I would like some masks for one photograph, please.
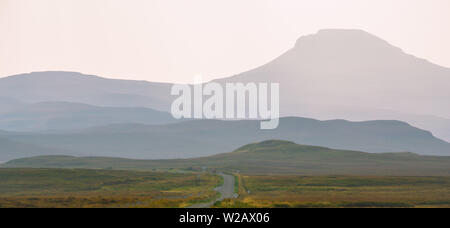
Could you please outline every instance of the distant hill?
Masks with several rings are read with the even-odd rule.
[[[374,154],[352,151],[330,149],[321,147],[305,146],[285,141],[271,140],[244,146],[233,152],[204,158],[181,160],[135,160],[115,158],[89,157],[80,158],[64,156],[51,156],[20,159],[8,162],[2,167],[39,168],[73,168],[142,170],[165,169],[188,169],[201,170],[203,167],[225,171],[238,171],[248,174],[285,174],[308,175],[365,175],[412,176],[450,176],[450,157],[443,157],[421,156],[410,153],[398,153]]]
[[[235,121],[201,120],[189,121],[173,124],[156,126],[135,124],[118,124],[61,134],[51,133],[18,133],[1,136],[18,142],[38,145],[106,157],[117,157],[143,159],[161,159],[190,158],[206,156],[229,152],[240,146],[248,143],[274,139],[288,140],[299,144],[319,146],[340,149],[379,153],[390,152],[412,152],[424,155],[450,155],[450,144],[436,138],[429,132],[418,129],[400,121],[383,121],[351,122],[342,120],[324,121],[294,117],[292,118],[281,118],[279,129],[268,131],[260,130],[259,121]],[[13,151],[5,151],[13,154]],[[79,156],[75,153],[70,155]]]
[[[67,155],[74,154],[74,152],[69,151],[62,149],[58,149],[30,144],[16,142],[8,139],[0,138],[0,161],[5,162],[11,160],[11,159],[29,157],[43,155],[43,154],[50,155]],[[76,153],[81,155],[83,153]],[[88,153],[84,155],[89,155]]]
[[[51,102],[55,101],[60,102],[83,103],[98,106],[127,107],[143,107],[152,108],[158,110],[168,111],[172,100],[170,93],[171,84],[159,83],[154,83],[143,81],[123,80],[109,79],[91,75],[86,75],[74,72],[64,72],[53,71],[49,72],[35,72],[27,74],[16,75],[0,79],[0,96],[18,100],[29,103]]]
[[[380,38],[360,30],[328,29],[311,35],[300,37],[294,47],[272,61],[258,68],[230,77],[215,81],[220,83],[237,82],[277,82],[281,84],[281,116],[299,116],[323,120],[330,119],[344,119],[354,121],[379,120],[399,120],[432,132],[437,137],[450,142],[450,69],[436,65],[408,54]],[[128,107],[144,107],[168,112],[174,97],[170,96],[171,84],[140,81],[107,79],[95,76],[71,72],[34,72],[0,79],[0,97],[30,103],[55,101],[81,103],[99,106]],[[2,106],[0,100],[0,111]]]
[[[104,125],[124,123],[157,124],[164,124],[176,122],[176,120],[168,113],[153,110],[148,108],[100,107],[77,103],[59,102],[45,102],[29,105],[25,105],[10,112],[4,114],[0,114],[0,129],[12,131],[37,131],[60,130],[81,129]]]

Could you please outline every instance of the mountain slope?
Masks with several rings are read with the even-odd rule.
[[[76,103],[58,102],[45,102],[25,106],[8,113],[0,115],[0,129],[12,131],[34,131],[61,130],[80,129],[111,124],[126,123],[157,124],[164,124],[176,122],[169,113],[161,112],[146,108],[128,108],[100,107]]]
[[[28,74],[16,75],[0,79],[0,96],[16,99],[29,103],[34,103],[54,101],[81,103],[99,106],[128,107],[147,107],[159,110],[169,110],[171,101],[170,92],[171,85],[163,83],[154,83],[142,81],[108,79],[90,75],[85,75],[73,72],[35,72]]]
[[[356,121],[365,120],[395,119],[407,122],[415,126],[431,131],[450,142],[449,129],[443,129],[435,126],[435,120],[426,118],[410,118],[414,116],[434,116],[440,119],[450,119],[450,69],[444,68],[407,54],[383,40],[363,31],[357,30],[321,30],[317,34],[301,37],[293,48],[275,60],[256,69],[228,78],[216,81],[221,83],[236,82],[280,82],[281,112],[282,116],[300,116],[318,119],[344,119]],[[449,125],[450,121],[445,121],[445,125]]]
[[[238,171],[248,174],[286,174],[309,175],[360,175],[419,176],[445,176],[450,175],[450,157],[441,157],[421,156],[409,153],[373,154],[351,151],[337,150],[320,147],[298,145],[291,142],[273,140],[244,146],[233,152],[204,158],[181,160],[132,160],[128,159],[95,157],[81,158],[62,156],[51,156],[20,159],[6,163],[3,167],[38,168],[78,168],[101,169],[127,169],[138,170],[171,169],[171,168],[200,170],[204,167],[211,169],[218,169],[224,171]]]
[[[132,124],[123,124],[113,125],[63,134],[15,134],[8,136],[3,136],[15,141],[86,153],[98,156],[146,159],[159,159],[188,158],[206,156],[228,152],[242,145],[252,142],[276,139],[288,140],[300,144],[369,152],[412,152],[427,155],[450,155],[450,144],[436,138],[431,133],[413,127],[403,122],[393,121],[350,122],[342,120],[324,121],[302,118],[281,118],[279,129],[268,131],[260,130],[259,121],[229,121],[207,120],[188,121],[169,125],[155,126]]]
[[[447,88],[450,84],[450,69],[444,68],[406,54],[401,50],[370,34],[359,30],[323,30],[316,34],[300,38],[294,48],[272,62],[257,69],[223,80],[227,82],[233,81],[264,82],[278,82],[282,84],[283,101],[289,104],[296,104],[309,103],[319,105],[330,105],[346,107],[351,106],[358,108],[382,109],[414,114],[428,114],[446,117],[450,116],[450,108],[449,104],[450,92]]]

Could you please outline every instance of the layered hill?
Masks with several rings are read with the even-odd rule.
[[[163,83],[155,83],[143,81],[123,80],[109,79],[91,75],[86,75],[74,72],[53,72],[35,72],[27,74],[16,75],[0,79],[0,97],[4,97],[17,100],[28,103],[55,102],[61,102],[80,103],[98,106],[127,107],[144,107],[167,111],[170,107],[171,102],[170,91],[171,85]]]
[[[237,171],[248,174],[284,174],[307,175],[372,175],[395,176],[450,176],[450,157],[443,157],[421,156],[410,153],[397,153],[373,154],[354,151],[338,150],[320,147],[299,145],[291,142],[272,140],[241,147],[233,152],[204,158],[180,160],[135,160],[115,158],[54,156],[38,157],[14,160],[7,163],[2,167],[39,168],[70,168],[143,170],[178,169],[201,170],[205,168],[212,170],[231,171]]]
[[[2,139],[0,135],[0,161],[5,162],[11,160],[11,159],[29,157],[43,155],[43,154],[50,155],[70,155],[75,153],[73,152],[62,149],[58,149],[42,146],[24,143],[17,142],[3,138]],[[81,155],[83,153],[77,153]],[[90,154],[84,154],[85,156]]]
[[[408,54],[378,37],[360,30],[324,29],[317,33],[299,38],[294,47],[273,61],[258,68],[235,76],[216,81],[221,83],[238,82],[280,82],[281,112],[283,116],[299,116],[320,119],[345,119],[354,121],[386,119],[394,119],[407,122],[417,127],[431,131],[438,137],[450,141],[450,128],[438,126],[450,126],[450,89],[450,69],[433,64],[427,61]]]
[[[62,130],[81,129],[105,125],[125,123],[156,124],[165,124],[177,122],[169,113],[157,111],[149,108],[129,107],[102,107],[76,103],[60,102],[44,102],[28,105],[24,105],[9,112],[0,115],[0,129],[12,131],[39,131]]]
[[[450,141],[450,93],[448,89],[450,85],[450,69],[439,66],[408,54],[378,37],[360,30],[330,29],[299,38],[294,47],[276,59],[256,69],[231,77],[216,81],[221,83],[232,82],[277,82],[281,84],[281,116],[299,116],[320,119],[344,119],[355,121],[394,119],[407,122],[416,127],[430,131],[437,137]],[[26,103],[33,103],[55,101],[82,103],[98,106],[131,107],[145,107],[169,112],[171,103],[174,99],[170,94],[171,84],[124,80],[116,80],[70,72],[36,72],[28,74],[18,75],[0,79],[0,97]]]
[[[190,158],[206,156],[229,152],[242,145],[253,142],[275,139],[289,140],[299,144],[319,146],[340,149],[378,153],[393,152],[411,152],[426,155],[433,155],[450,156],[450,144],[434,137],[431,133],[413,127],[403,122],[395,121],[383,121],[351,122],[343,120],[321,121],[310,119],[293,117],[280,119],[280,127],[274,130],[266,131],[260,130],[260,121],[235,121],[201,120],[189,121],[166,125],[119,124],[63,133],[17,133],[13,134],[3,133],[3,137],[18,142],[72,151],[74,156],[81,154],[88,154],[94,156],[119,157],[142,159],[161,159]],[[5,151],[0,148],[0,154],[14,154],[14,151]]]

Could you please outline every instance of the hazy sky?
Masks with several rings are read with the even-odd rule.
[[[324,28],[352,28],[363,29],[384,39],[410,53],[450,68],[450,0],[262,0],[0,0],[0,76],[34,71],[57,70],[75,71],[114,78],[134,79],[154,81],[191,82],[196,74],[201,74],[207,79],[229,76],[248,70],[272,60],[293,46],[297,38]]]

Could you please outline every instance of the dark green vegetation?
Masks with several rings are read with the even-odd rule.
[[[139,159],[162,159],[195,158],[230,152],[243,145],[253,142],[276,139],[288,140],[303,145],[311,145],[339,149],[369,152],[414,152],[419,154],[436,155],[450,155],[450,144],[436,138],[431,133],[413,127],[405,123],[396,121],[384,121],[350,122],[342,120],[324,121],[302,118],[281,118],[279,129],[268,131],[260,131],[260,121],[234,121],[200,120],[160,126],[132,124],[119,124],[67,133],[40,133],[0,134],[0,138],[4,138],[18,143],[49,147],[62,152],[38,154],[42,155],[58,155],[116,157]],[[5,150],[0,147],[0,160],[7,161],[4,157],[22,158],[13,150]]]
[[[162,170],[179,169],[195,171],[200,171],[204,167],[213,170],[233,172],[237,170],[245,174],[277,174],[310,175],[349,175],[404,176],[450,176],[450,157],[443,157],[421,156],[410,153],[397,153],[375,154],[351,151],[329,149],[320,147],[304,146],[285,141],[266,141],[261,143],[247,145],[231,153],[196,159],[176,160],[134,160],[115,158],[88,157],[82,158],[63,156],[51,156],[20,159],[11,161],[2,166],[7,167],[42,168],[74,168],[97,169],[136,170]]]
[[[218,194],[212,190],[220,183],[220,178],[216,176],[207,174],[187,174],[126,171],[91,170],[45,169],[0,169],[0,207],[185,207],[196,203],[214,199]]]
[[[241,176],[240,195],[239,199],[226,200],[214,206],[219,207],[280,207],[284,208],[295,207],[450,207],[450,177],[374,177],[368,176],[364,177],[340,176],[313,176]]]

